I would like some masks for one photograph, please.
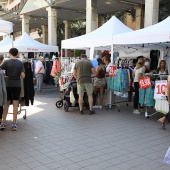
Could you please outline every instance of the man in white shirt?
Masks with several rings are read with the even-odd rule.
[[[35,72],[37,80],[37,94],[44,94],[42,91],[43,77],[45,69],[44,71],[44,67],[43,63],[44,59],[41,55],[39,58],[39,60],[36,64],[36,68]]]

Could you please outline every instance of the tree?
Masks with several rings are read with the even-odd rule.
[[[159,13],[159,22],[163,20],[169,16],[170,14],[170,1],[168,0],[164,0],[164,1],[160,3],[160,7],[159,10],[160,8]]]
[[[80,20],[76,21],[73,21],[72,25],[71,23],[72,37],[76,37],[82,35],[86,33],[86,21],[84,20]]]

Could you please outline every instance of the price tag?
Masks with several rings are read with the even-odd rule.
[[[162,80],[160,81],[155,81],[155,86],[154,99],[166,99],[165,92],[166,94],[167,88],[167,80]]]
[[[114,64],[114,66],[110,66],[109,72],[109,76],[116,76],[116,72],[117,68]]]
[[[151,87],[151,84],[150,77],[143,77],[145,78],[141,78],[139,81],[139,87],[142,89]]]

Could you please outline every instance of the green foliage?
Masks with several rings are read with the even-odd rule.
[[[59,48],[60,50],[61,48],[61,41],[65,39],[64,31],[65,27],[64,29],[64,23],[58,23],[57,30],[57,45]]]
[[[130,15],[132,18],[132,22],[134,22],[136,18],[136,11],[133,7],[132,9],[124,11],[121,11],[113,13],[106,14],[102,15],[102,19],[101,17],[102,21],[102,23],[104,23],[108,21],[113,15],[117,17],[117,18],[123,22],[125,22],[127,15]]]
[[[169,0],[165,0],[160,3],[159,12],[159,21],[161,21],[168,17],[170,14],[170,1]]]
[[[74,50],[74,57],[80,57],[82,54],[82,50]]]
[[[84,20],[79,20],[77,21],[73,21],[72,25],[71,23],[72,37],[82,36],[80,35],[86,34],[86,21]]]

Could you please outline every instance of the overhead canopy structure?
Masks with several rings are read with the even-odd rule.
[[[115,51],[119,51],[122,55],[124,57],[131,57],[136,55],[137,56],[136,54],[139,54],[145,56],[150,56],[150,51],[153,50],[160,50],[161,52],[161,56],[162,58],[165,52],[167,48],[168,50],[170,46],[170,31],[169,27],[170,23],[170,17],[169,17],[164,20],[156,24],[139,30],[132,32],[125,33],[118,35],[114,35],[112,38],[113,50]]]
[[[61,45],[63,49],[85,49],[96,48],[100,48],[102,49],[104,47],[113,45],[112,44],[112,39],[113,35],[115,35],[127,32],[132,32],[134,31],[125,25],[119,20],[114,16],[112,18],[100,27],[94,31],[78,37],[65,40],[62,40]]]
[[[133,47],[141,49],[145,47],[146,48],[154,47],[155,48],[163,48],[170,47],[170,27],[169,29],[170,21],[170,15],[169,17],[162,21],[154,25],[132,32],[126,33],[124,33],[120,35],[114,35],[112,38],[112,44],[114,44],[114,46],[122,46]]]
[[[1,41],[0,42],[0,46],[4,46],[10,44],[11,43],[12,45],[12,37],[11,39],[8,35]]]
[[[13,31],[13,23],[12,22],[4,21],[5,20],[0,20],[0,36],[12,33]]]
[[[14,40],[13,47],[14,47],[18,49],[20,53],[21,52],[58,52],[58,46],[52,46],[41,43],[33,39],[26,33],[25,32],[22,36],[15,41]],[[12,44],[10,43],[0,47],[0,52],[4,52],[5,53],[9,51],[9,50],[12,46]]]

